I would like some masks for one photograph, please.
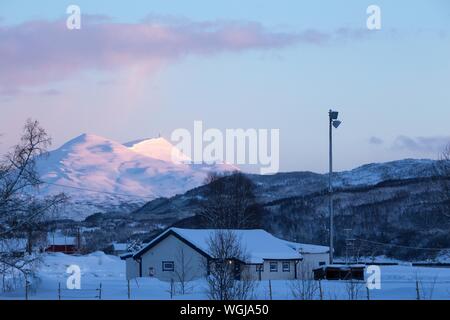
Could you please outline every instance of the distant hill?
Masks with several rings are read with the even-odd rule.
[[[421,160],[407,159],[393,162],[368,164],[355,169],[334,174],[336,239],[338,253],[344,255],[346,233],[356,239],[355,248],[360,254],[371,255],[385,254],[401,258],[426,258],[439,254],[438,250],[423,250],[400,247],[405,246],[436,248],[450,248],[450,224],[449,211],[450,207],[449,198],[442,195],[442,183],[450,183],[446,178],[436,177],[435,160]],[[309,243],[328,244],[328,175],[309,172],[290,172],[267,176],[255,175],[248,175],[256,185],[255,192],[256,198],[263,208],[263,227],[281,238]],[[160,221],[166,224],[174,224],[185,227],[197,227],[199,222],[197,215],[200,211],[208,185],[190,190],[184,194],[168,198],[157,199],[149,202],[133,213],[136,219]]]

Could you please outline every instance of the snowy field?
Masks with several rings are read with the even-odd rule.
[[[107,255],[101,252],[97,252],[84,256],[73,256],[61,254],[50,254],[46,255],[38,273],[39,279],[33,286],[29,299],[58,299],[58,285],[61,284],[61,299],[99,299],[99,288],[101,283],[101,299],[128,299],[127,281],[125,279],[125,263],[116,256]],[[416,299],[417,295],[416,283],[418,285],[421,299],[450,299],[450,268],[431,268],[403,265],[401,266],[387,266],[381,267],[382,275],[381,290],[369,290],[370,299]],[[170,283],[160,281],[156,279],[141,278],[130,282],[131,299],[171,299],[170,292]],[[342,281],[322,281],[323,299],[349,299],[349,283]],[[199,280],[189,283],[185,296],[176,292],[172,299],[207,299],[206,290],[206,284],[204,280]],[[292,288],[293,281],[272,281],[272,299],[293,299]],[[82,274],[81,281],[81,290],[65,290],[68,275],[66,271],[67,267],[73,264],[80,266]],[[268,281],[257,282],[255,293],[255,299],[270,299],[270,294]],[[0,293],[0,299],[24,299],[25,295],[23,288],[15,291],[6,293]],[[367,291],[363,283],[352,292],[357,291],[359,299],[367,299]]]

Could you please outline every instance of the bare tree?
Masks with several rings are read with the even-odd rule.
[[[14,254],[10,251],[0,253],[0,272],[6,272],[12,274],[17,272],[25,277],[31,275],[40,258],[39,254],[32,250],[34,240],[38,232],[42,230],[49,215],[56,212],[59,206],[63,205],[67,199],[64,194],[60,194],[43,198],[39,196],[39,188],[42,184],[36,169],[36,159],[45,155],[51,143],[51,139],[37,121],[28,120],[25,125],[22,137],[19,144],[14,147],[12,151],[5,155],[0,161],[0,243],[5,243],[13,239],[26,238],[28,243],[27,248],[27,254],[21,255]]]
[[[64,206],[67,200],[66,194],[57,194],[57,195],[45,197],[29,197],[28,202],[24,207],[23,215],[19,219],[25,222],[22,226],[17,229],[15,233],[23,233],[27,240],[27,253],[31,255],[38,241],[43,240],[42,238],[47,235],[48,227],[48,221],[55,218]]]
[[[218,230],[210,237],[208,246],[210,255],[214,258],[206,263],[209,273],[207,278],[208,288],[208,295],[211,300],[243,300],[250,299],[253,294],[255,283],[245,268],[245,262],[247,257],[240,240],[234,231],[230,230]]]
[[[184,248],[180,246],[177,253],[176,258],[175,264],[174,273],[180,286],[180,290],[183,295],[186,293],[188,283],[194,279],[193,270],[193,261],[192,256],[188,256]]]
[[[430,280],[426,281],[427,280],[424,281],[419,278],[417,272],[416,274],[417,287],[418,293],[416,294],[419,294],[421,299],[428,300],[433,300],[433,297],[435,290],[436,285],[438,281],[438,275],[434,275]],[[427,283],[429,285],[424,285]]]
[[[353,279],[353,276],[350,276],[350,279],[346,280],[346,287],[345,287],[348,299],[349,300],[357,300],[359,299],[364,288],[364,281]]]
[[[297,279],[290,282],[291,290],[292,294],[295,299],[304,300],[312,300],[316,299],[320,297],[320,289],[318,281],[314,280],[314,276],[310,265],[303,263],[299,263],[298,268]]]
[[[437,177],[437,181],[439,182],[439,191],[440,189],[439,195],[444,206],[443,213],[445,216],[450,218],[450,142],[444,149],[437,162],[435,166],[435,173]]]
[[[259,227],[260,223],[260,209],[255,199],[254,190],[255,187],[253,183],[247,176],[240,172],[234,172],[233,174],[226,176],[215,173],[209,175],[206,181],[210,184],[206,192],[205,197],[200,214],[204,227],[212,228],[231,229],[242,229],[246,228]]]
[[[433,300],[433,296],[435,291],[436,284],[438,283],[438,275],[434,275],[431,279],[427,280],[422,277],[419,271],[419,269],[416,269],[414,273],[415,280],[416,300]]]

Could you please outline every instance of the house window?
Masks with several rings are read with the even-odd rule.
[[[270,272],[278,272],[278,262],[274,261],[270,262]]]
[[[172,261],[163,261],[162,264],[162,270],[165,271],[174,271],[174,262]]]
[[[264,264],[260,264],[256,265],[256,271],[259,272],[264,272]]]
[[[290,262],[282,262],[282,268],[283,272],[290,272]]]

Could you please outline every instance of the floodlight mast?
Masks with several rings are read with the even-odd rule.
[[[338,128],[341,123],[338,119],[338,112],[330,109],[329,112],[329,217],[330,221],[329,240],[329,263],[333,265],[334,247],[334,217],[333,198],[332,177],[333,170],[332,137],[332,133],[333,127]]]

